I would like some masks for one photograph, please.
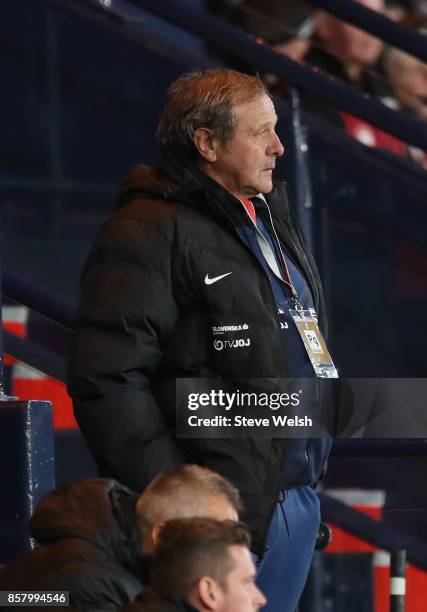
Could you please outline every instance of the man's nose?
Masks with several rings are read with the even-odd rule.
[[[273,155],[277,157],[280,157],[284,152],[284,148],[277,133],[274,133],[274,137],[271,143],[270,144],[268,153],[269,155]]]
[[[255,610],[258,610],[266,605],[267,601],[266,597],[264,595],[261,590],[256,587],[256,595],[254,599],[255,606]]]

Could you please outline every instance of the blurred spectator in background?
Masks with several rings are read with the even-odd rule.
[[[267,601],[255,584],[255,568],[249,551],[250,543],[249,531],[242,524],[229,521],[224,522],[208,519],[182,519],[168,521],[161,530],[159,535],[155,553],[151,561],[151,589],[146,591],[132,604],[125,609],[130,612],[171,612],[180,610],[191,612],[257,612]]]
[[[302,61],[358,89],[363,93],[383,98],[391,96],[383,75],[374,69],[384,48],[383,41],[323,11],[315,11],[305,2],[294,0],[287,2],[280,0],[224,0],[218,3],[210,2],[210,10],[226,18],[260,40],[271,45],[277,52],[282,53],[296,61]],[[352,137],[368,146],[384,149],[402,157],[407,157],[408,151],[406,144],[363,120],[348,113],[342,112],[317,97],[302,93],[302,100],[305,110],[343,129]],[[400,0],[387,1],[387,10],[384,0],[360,0],[361,4],[372,10],[387,14],[397,19],[405,15],[405,8]],[[265,78],[273,92],[284,97],[288,96],[288,85],[269,75]],[[253,68],[237,62],[237,67],[250,73]],[[235,65],[233,58],[228,58]]]
[[[129,603],[141,592],[146,574],[146,559],[144,554],[153,552],[158,532],[162,524],[169,519],[196,516],[209,517],[221,520],[237,520],[240,504],[238,492],[230,483],[216,473],[198,466],[187,465],[179,469],[159,474],[140,497],[115,481],[106,479],[93,479],[77,482],[49,494],[38,504],[30,523],[31,533],[40,546],[6,567],[0,575],[0,590],[70,590],[70,603],[73,607],[95,610],[115,609]]]
[[[276,0],[207,0],[207,6],[210,12],[233,22],[242,29],[256,37],[261,38],[272,45],[282,43],[298,35],[298,31],[303,28],[312,11],[311,7],[301,0],[286,0]]]
[[[301,34],[305,37],[311,34],[310,23],[312,8],[303,1],[295,0],[289,0],[285,3],[281,0],[242,0],[235,11],[234,20],[244,30],[264,40],[274,46],[285,43],[297,37]]]
[[[379,57],[383,47],[383,41],[323,11],[318,11],[315,16],[314,23],[315,38],[321,48],[311,50],[305,58],[306,62],[316,66],[332,75],[357,85],[361,90],[366,91],[370,89],[369,77],[364,70],[374,64]],[[360,4],[378,12],[385,12],[384,0],[360,0]]]
[[[392,91],[393,97],[385,97],[384,102],[393,108],[408,111],[421,121],[427,124],[427,65],[420,60],[396,48],[388,48],[384,54],[382,66],[385,74],[390,83]],[[427,153],[418,147],[408,146],[408,154],[411,159],[427,170]]]
[[[386,74],[391,84],[394,95],[399,104],[400,108],[411,111],[417,117],[422,121],[427,122],[427,64],[416,58],[396,48],[390,48],[385,54],[383,63]]]
[[[420,22],[426,19],[427,15],[427,2],[424,0],[385,0],[386,14],[389,18],[397,22],[401,22],[410,27],[419,28],[420,26]]]
[[[405,17],[407,13],[408,9],[408,3],[404,0],[385,0],[385,15],[394,21],[398,22],[402,21]]]
[[[310,37],[312,33],[312,8],[304,2],[297,0],[290,0],[286,2],[282,0],[206,0],[209,11],[229,21],[257,39],[270,45],[276,50],[296,60],[300,60],[310,47]],[[234,58],[228,58],[236,68],[249,72],[253,72],[252,67],[242,65],[241,61],[236,62]]]
[[[305,56],[304,61],[316,68],[357,88],[363,93],[375,96],[384,94],[384,80],[371,70],[377,62],[384,46],[381,40],[323,11],[318,11],[314,17],[314,40],[315,44]],[[313,114],[327,120],[344,129],[349,135],[368,146],[384,149],[403,157],[407,157],[407,147],[403,142],[363,120],[348,113],[343,112],[313,96],[303,95],[303,107]],[[384,0],[360,0],[361,4],[372,10],[379,12],[385,12]]]

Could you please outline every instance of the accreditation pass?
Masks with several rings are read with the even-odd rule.
[[[295,323],[315,372],[318,377],[323,378],[338,378],[338,373],[326,346],[325,342],[317,324],[317,316],[314,309],[302,310],[304,309],[294,310],[290,309],[289,312]]]
[[[0,591],[0,607],[31,607],[35,606],[40,607],[69,607],[69,591],[51,591],[27,590],[25,591]]]

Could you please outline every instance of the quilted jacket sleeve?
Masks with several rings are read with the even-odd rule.
[[[179,315],[172,291],[171,272],[171,244],[173,240],[173,231],[167,223],[147,223],[139,219],[117,218],[105,226],[90,256],[83,275],[81,300],[74,345],[69,369],[68,390],[73,399],[76,417],[89,445],[104,473],[115,478],[132,489],[139,492],[158,472],[183,464],[184,457],[175,440],[167,430],[161,411],[150,390],[150,379],[156,372],[162,353],[162,347],[173,330]]]

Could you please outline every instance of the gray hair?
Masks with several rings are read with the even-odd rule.
[[[259,77],[249,75],[226,69],[214,69],[203,72],[197,72],[185,74],[176,80],[169,88],[163,113],[160,119],[157,135],[162,148],[180,149],[193,157],[197,157],[197,151],[194,145],[194,136],[197,129],[202,128],[209,129],[216,138],[225,143],[233,137],[235,126],[234,105],[252,101],[263,95],[269,95],[263,83]]]

